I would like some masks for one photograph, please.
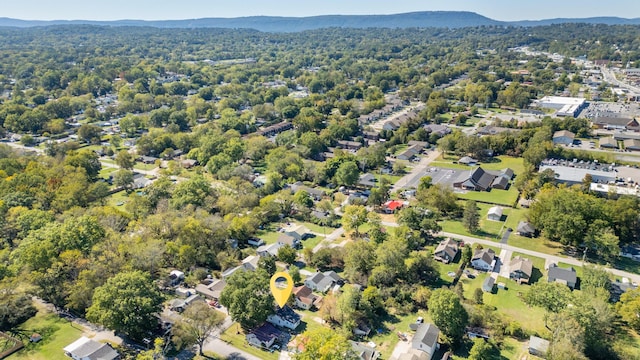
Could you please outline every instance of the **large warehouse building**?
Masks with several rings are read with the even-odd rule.
[[[587,106],[586,100],[583,98],[566,97],[552,96],[546,96],[541,99],[533,102],[532,106],[542,108],[546,108],[553,109],[557,110],[556,115],[559,116],[567,116],[576,117],[580,112],[583,109]]]

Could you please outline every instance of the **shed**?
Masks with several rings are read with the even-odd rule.
[[[543,357],[546,356],[550,343],[549,341],[535,336],[531,336],[530,339],[529,343],[529,347],[528,349],[530,354],[537,356]]]
[[[493,290],[495,284],[495,280],[492,276],[488,276],[485,280],[482,285],[482,290],[485,292],[489,292],[490,294]]]

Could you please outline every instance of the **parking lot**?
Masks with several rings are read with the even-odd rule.
[[[454,182],[463,172],[467,172],[468,170],[451,169],[434,167],[428,167],[423,176],[431,176],[433,184],[438,184],[452,187]]]

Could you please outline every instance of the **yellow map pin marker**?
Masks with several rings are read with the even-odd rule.
[[[271,277],[270,284],[270,288],[273,295],[278,305],[282,308],[287,302],[292,292],[294,283],[291,277],[288,273],[284,272],[277,272]],[[277,280],[282,279],[286,280],[286,284],[284,281],[279,281]]]

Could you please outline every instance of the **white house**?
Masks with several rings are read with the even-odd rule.
[[[300,325],[301,317],[292,309],[288,306],[284,306],[283,308],[279,308],[275,313],[268,316],[266,321],[276,326],[284,327],[289,329],[294,330]]]
[[[334,285],[342,283],[342,280],[338,274],[333,271],[328,271],[323,273],[319,272],[313,274],[308,277],[304,282],[305,285],[311,289],[316,291],[323,292],[323,293],[329,291]]]
[[[431,360],[434,354],[439,347],[438,341],[439,335],[439,329],[433,324],[421,324],[418,328],[412,340],[411,344],[411,348],[417,350],[421,351],[427,354],[429,360]]]
[[[497,221],[501,221],[503,213],[503,211],[502,207],[498,206],[492,206],[488,211],[487,218],[488,220]]]
[[[489,271],[493,269],[495,265],[495,253],[492,249],[486,248],[488,249],[476,249],[473,256],[471,260],[471,266],[476,269],[480,270]]]
[[[63,349],[64,353],[75,360],[114,360],[119,358],[119,353],[108,344],[95,341],[83,336]]]

